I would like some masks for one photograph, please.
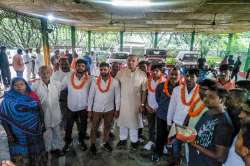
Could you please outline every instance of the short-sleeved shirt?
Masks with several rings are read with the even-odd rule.
[[[232,123],[227,113],[226,112],[217,114],[213,114],[212,115],[210,111],[206,111],[208,112],[205,112],[196,125],[195,128],[197,132],[197,137],[196,139],[198,144],[203,147],[209,150],[213,150],[215,149],[217,144],[218,145],[223,146],[228,148],[231,146],[232,142],[233,128]],[[208,157],[201,153],[196,150],[193,146],[189,145],[189,166],[220,166],[223,164],[213,159]]]

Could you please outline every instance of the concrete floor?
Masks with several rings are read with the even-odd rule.
[[[55,158],[49,155],[49,161],[47,166],[104,166],[146,166],[164,166],[168,165],[166,158],[166,156],[160,161],[157,164],[151,161],[151,156],[152,152],[150,152],[143,150],[143,144],[135,151],[131,150],[128,143],[127,149],[120,150],[115,148],[118,141],[118,136],[112,143],[114,149],[111,153],[104,151],[100,146],[100,139],[97,140],[97,147],[98,151],[96,156],[92,156],[88,150],[84,152],[79,148],[77,141],[77,137],[76,126],[73,135],[74,139],[72,149],[64,156],[59,158]],[[8,148],[7,138],[5,133],[2,127],[0,125],[0,161],[3,160],[9,159]],[[84,141],[88,144],[89,140]],[[117,134],[117,128],[116,130],[116,136]]]

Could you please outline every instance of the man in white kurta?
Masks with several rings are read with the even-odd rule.
[[[128,56],[128,68],[122,70],[117,74],[116,78],[119,80],[121,89],[121,103],[120,114],[118,120],[118,125],[120,128],[120,140],[117,146],[121,147],[126,145],[126,141],[128,137],[128,133],[130,135],[130,139],[132,148],[136,148],[137,147],[138,137],[138,128],[142,128],[143,127],[142,118],[141,112],[144,110],[146,97],[146,87],[147,77],[145,73],[139,69],[137,68],[138,62],[138,57],[133,55]]]
[[[39,96],[41,103],[42,108],[44,112],[44,119],[46,130],[44,134],[44,139],[46,147],[46,151],[54,153],[58,155],[62,155],[61,148],[62,150],[63,143],[62,136],[60,130],[61,116],[61,112],[59,103],[59,99],[61,84],[60,82],[53,80],[50,79],[51,73],[52,73],[52,69],[47,66],[41,66],[39,70],[39,75],[41,79],[42,80],[38,80],[32,84],[32,90]]]
[[[51,79],[54,80],[61,82],[63,81],[66,76],[70,75],[70,68],[69,63],[67,57],[61,57],[59,60],[59,70],[55,71],[52,75]],[[67,104],[67,100],[68,92],[67,88],[66,88],[61,91],[59,100],[60,102],[60,107],[62,114],[62,121],[61,126],[64,127],[66,126],[66,122]]]

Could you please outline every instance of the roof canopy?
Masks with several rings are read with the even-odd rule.
[[[193,31],[202,32],[239,32],[250,31],[250,0],[150,0],[83,0],[5,0],[0,2],[1,7],[38,17],[47,17],[49,14],[54,16],[49,18],[54,20],[56,22],[76,26],[84,30],[103,31],[139,31],[144,32],[148,31],[155,32],[159,31],[180,32],[189,32]]]

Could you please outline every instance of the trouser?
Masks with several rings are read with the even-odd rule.
[[[176,161],[180,160],[181,154],[181,152],[182,142],[176,139],[175,139],[173,143],[173,147],[172,145],[173,149],[173,156]]]
[[[127,140],[128,136],[128,133],[130,137],[130,141],[133,143],[137,143],[138,141],[138,129],[130,129],[125,127],[121,127],[120,125],[120,140],[122,141]]]
[[[46,130],[44,134],[44,140],[47,153],[48,152],[52,150],[62,149],[63,143],[60,127],[60,124],[56,125],[58,126],[46,128]]]
[[[5,87],[8,87],[10,85],[11,79],[11,75],[9,67],[5,68],[1,68],[1,74],[3,83]]]
[[[26,80],[29,81],[30,80],[31,72],[31,67],[29,63],[25,65],[26,71]]]
[[[23,71],[16,71],[16,76],[18,77],[22,77],[23,79]]]
[[[161,156],[163,153],[164,146],[166,142],[168,136],[167,123],[166,121],[161,119],[157,117],[157,131],[156,140],[155,153],[156,153]]]
[[[33,59],[31,62],[31,68],[32,76],[34,79],[36,75],[35,72],[35,61]]]
[[[246,79],[247,80],[250,74],[250,67],[247,72]]]
[[[148,127],[149,129],[149,141],[155,142],[156,127],[156,113],[153,113],[147,112]]]
[[[103,127],[104,132],[104,136],[103,140],[105,143],[109,141],[109,136],[111,127],[113,123],[112,123],[114,115],[114,111],[111,111],[107,112],[93,112],[92,123],[90,137],[90,142],[91,144],[95,144],[96,142],[96,137],[97,131],[99,127],[101,120],[104,119],[104,129]]]
[[[238,77],[238,71],[233,71],[231,75],[231,79],[233,79],[235,76],[235,81],[237,81]]]
[[[80,143],[83,143],[86,135],[87,125],[87,117],[88,119],[87,111],[85,110],[78,111],[74,112],[69,109],[67,111],[66,123],[65,138],[65,142],[66,144],[70,144],[72,141],[72,130],[75,122],[79,121],[78,134],[78,139]]]
[[[59,102],[60,104],[60,108],[62,116],[61,126],[64,128],[66,127],[66,119],[68,110],[67,109],[67,101],[61,101]]]

